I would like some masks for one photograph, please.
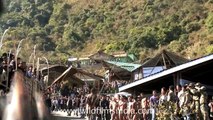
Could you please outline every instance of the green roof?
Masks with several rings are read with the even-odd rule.
[[[128,55],[131,59],[132,61],[136,61],[137,59],[137,57],[133,54],[128,54]]]
[[[129,63],[122,62],[110,61],[105,61],[106,63],[111,64],[126,70],[130,72],[132,72],[142,66],[141,64],[137,64]]]

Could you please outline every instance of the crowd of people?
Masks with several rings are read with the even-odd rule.
[[[37,69],[31,65],[27,64],[27,62],[26,62],[19,57],[15,58],[17,57],[13,54],[11,53],[3,53],[1,57],[0,58],[0,81],[2,85],[0,85],[0,89],[4,90],[4,92],[8,92],[8,89],[5,88],[8,87],[9,89],[12,81],[12,77],[15,71],[17,70],[22,71],[25,77],[30,78],[31,78],[38,81],[38,82],[42,89],[44,84],[42,80],[42,74],[39,72],[37,72]]]
[[[37,118],[40,113],[36,110],[39,110],[45,113],[42,115],[40,115],[40,117],[49,116],[49,114],[46,114],[44,105],[41,99],[42,99],[42,93],[39,93],[43,90],[42,88],[43,84],[42,83],[41,75],[33,66],[29,65],[22,59],[18,57],[11,53],[3,53],[1,57],[0,58],[0,119],[3,119],[3,117],[9,117],[9,119],[13,119],[19,116],[32,118],[36,117]],[[22,103],[20,103],[16,104],[18,100]],[[25,112],[23,113],[26,109],[29,113]],[[7,113],[10,113],[14,116],[9,115]],[[9,106],[13,106],[12,107],[8,109]],[[39,104],[39,107],[35,105]],[[20,114],[22,115],[16,115],[18,114],[16,113]],[[38,108],[41,107],[42,105],[42,108]]]
[[[86,117],[90,120],[157,120],[193,120],[209,120],[213,118],[213,98],[209,99],[210,96],[208,96],[206,91],[206,87],[198,83],[192,83],[181,86],[180,84],[174,87],[169,85],[169,88],[162,87],[160,92],[153,90],[152,95],[146,95],[142,93],[138,95],[126,96],[124,95],[99,93],[96,88],[88,89],[90,88],[86,86],[79,88],[75,87],[67,92],[66,97],[61,94],[58,96],[52,96],[49,102],[49,107],[53,111],[63,110],[67,112],[67,115],[71,115],[72,111],[76,115],[82,118]],[[87,91],[91,91],[90,93]],[[60,90],[60,88],[57,89]]]
[[[75,87],[69,88],[69,86],[64,86],[63,83],[56,83],[56,84],[52,86],[46,94],[49,96],[46,100],[46,104],[49,108],[52,111],[56,111],[60,110],[65,111],[68,109],[70,110],[74,110],[79,108],[84,109],[86,102],[85,104],[86,99],[86,95],[89,94],[89,87],[86,85],[85,85],[81,87]],[[80,112],[75,112],[76,115],[83,117],[85,116],[84,114],[80,114]],[[70,112],[69,110],[68,115],[71,115],[71,111]]]
[[[110,94],[117,93],[118,92],[118,88],[124,85],[125,84],[127,84],[127,81],[116,81],[118,80],[114,81],[108,82],[110,81],[105,82],[103,86],[102,93],[106,93]]]

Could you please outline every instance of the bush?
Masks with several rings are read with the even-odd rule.
[[[212,32],[213,30],[213,12],[210,12],[208,15],[207,20],[206,18],[206,23],[205,24],[210,32]]]
[[[186,32],[191,33],[189,32],[197,31],[201,28],[200,24],[196,22],[192,22],[188,24],[187,24],[186,28]]]
[[[206,47],[206,50],[207,54],[212,54],[213,52],[213,44],[210,44],[210,45]]]

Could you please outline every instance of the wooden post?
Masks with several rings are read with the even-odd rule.
[[[176,88],[176,86],[180,84],[180,82],[181,74],[179,73],[174,73],[173,76],[174,88]],[[174,91],[176,94],[176,89]]]
[[[176,80],[178,86],[180,83],[181,74],[178,72],[177,75],[177,82]]]
[[[36,79],[39,80],[39,68],[40,64],[39,66],[40,62],[40,58],[37,58],[36,73]]]
[[[144,72],[143,74],[144,71],[142,66],[141,68],[142,78],[140,79],[144,78]]]
[[[134,88],[133,92],[133,96],[136,96],[136,90]]]
[[[162,53],[162,56],[164,65],[166,68],[167,70],[167,65],[164,57],[164,53]]]

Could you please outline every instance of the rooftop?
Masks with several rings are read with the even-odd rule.
[[[106,61],[106,63],[116,66],[117,66],[130,72],[132,72],[142,66],[141,64],[125,63],[123,62],[110,61]]]

